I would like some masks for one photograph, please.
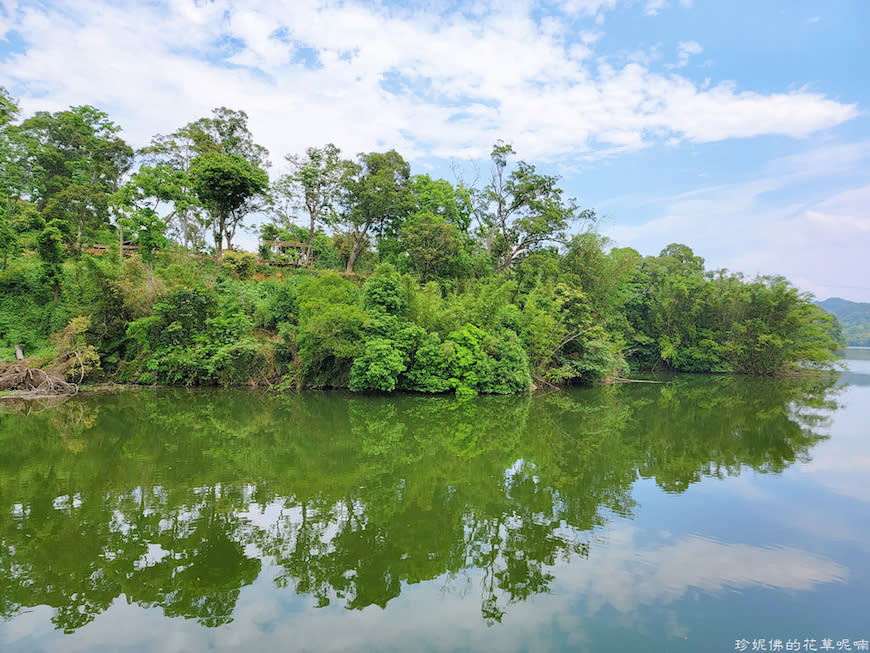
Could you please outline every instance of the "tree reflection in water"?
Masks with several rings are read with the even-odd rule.
[[[371,397],[317,393],[280,396],[240,391],[198,392],[155,390],[72,400],[52,410],[26,415],[0,415],[0,569],[0,614],[8,619],[30,606],[51,605],[56,627],[71,632],[90,622],[117,598],[215,627],[231,621],[241,589],[259,578],[263,561],[278,566],[277,585],[312,597],[318,607],[337,601],[347,608],[385,607],[406,585],[437,579],[456,592],[473,591],[472,574],[480,576],[481,616],[489,623],[500,622],[510,605],[551,589],[555,562],[590,558],[591,534],[614,514],[631,517],[636,509],[631,487],[639,477],[653,479],[666,492],[681,492],[703,478],[736,475],[744,468],[776,473],[803,459],[822,438],[834,396],[834,379],[792,380],[697,378],[659,386],[601,387],[538,397],[483,397],[465,401],[426,397]]]

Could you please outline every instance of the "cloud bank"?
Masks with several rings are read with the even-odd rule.
[[[0,15],[0,29],[12,50],[0,63],[0,74],[22,102],[26,113],[38,109],[59,110],[71,104],[96,104],[123,125],[130,140],[141,146],[156,132],[169,132],[221,105],[248,111],[255,136],[271,150],[273,159],[331,140],[348,152],[394,147],[409,157],[482,157],[496,138],[509,137],[525,157],[593,156],[642,148],[654,142],[707,142],[772,134],[802,137],[856,117],[858,108],[805,89],[768,93],[741,90],[728,80],[705,86],[662,66],[661,71],[637,62],[619,63],[595,51],[601,35],[590,32],[617,4],[617,0],[570,0],[561,4],[562,13],[530,3],[464,3],[442,13],[377,4],[307,0],[196,3],[192,0],[169,0],[111,5],[93,0],[71,0],[61,5],[9,3]],[[679,67],[703,49],[701,44],[689,41],[679,43]],[[647,13],[663,11],[665,3],[649,3]]]

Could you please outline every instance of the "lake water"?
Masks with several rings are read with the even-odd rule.
[[[481,398],[371,397],[334,392],[275,395],[262,392],[148,389],[72,399],[50,409],[36,403],[0,416],[0,648],[13,651],[531,651],[655,651],[842,650],[861,650],[870,634],[870,350],[849,350],[850,371],[830,380],[680,377],[667,384],[636,384],[578,389],[550,395]]]

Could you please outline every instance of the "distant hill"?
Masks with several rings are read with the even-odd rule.
[[[854,346],[870,346],[870,303],[860,303],[834,297],[816,303],[825,310],[837,316],[842,325],[843,334],[848,344]]]

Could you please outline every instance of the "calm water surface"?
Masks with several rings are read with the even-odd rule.
[[[0,651],[240,651],[409,650],[734,651],[781,639],[781,650],[814,650],[858,650],[870,632],[870,350],[850,350],[849,371],[836,379],[807,381],[729,378],[680,378],[666,385],[638,384],[574,390],[549,396],[476,398],[370,397],[331,392],[276,396],[260,392],[145,390],[73,399],[50,409],[34,404],[0,417]]]

